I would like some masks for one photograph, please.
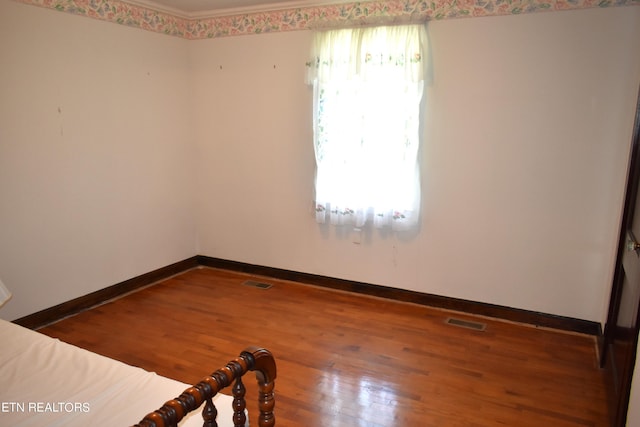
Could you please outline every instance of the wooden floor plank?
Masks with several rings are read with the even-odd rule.
[[[272,351],[277,361],[276,408],[277,426],[331,427],[336,426],[426,426],[465,427],[516,426],[520,427],[607,426],[608,419],[603,372],[597,368],[595,337],[537,328],[440,310],[422,306],[210,268],[198,268],[39,330],[46,334],[90,350],[187,383],[194,383],[235,357],[248,345],[259,345]],[[448,316],[487,324],[483,332],[445,324]],[[266,290],[241,285],[247,279],[271,283],[273,287]],[[246,381],[248,399],[257,394],[254,381]],[[252,425],[258,425],[250,403]],[[141,417],[155,408],[141,408]]]

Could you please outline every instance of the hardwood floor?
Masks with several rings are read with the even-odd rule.
[[[191,384],[237,356],[247,346],[256,345],[270,349],[276,358],[277,368],[275,413],[277,426],[330,427],[447,426],[456,427],[516,426],[521,427],[608,426],[608,417],[603,374],[597,367],[595,338],[471,316],[405,303],[209,268],[198,268],[39,330],[43,333],[119,360]],[[486,323],[486,330],[482,332],[446,324],[449,317]],[[254,380],[246,383],[251,425],[256,426],[254,396],[258,395]],[[241,285],[247,279],[270,283],[273,287],[267,290]],[[141,408],[141,417],[156,408]]]

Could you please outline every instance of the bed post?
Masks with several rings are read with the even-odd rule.
[[[275,416],[273,412],[275,404],[274,389],[275,385],[276,371],[275,361],[270,352],[264,349],[254,347],[250,347],[241,354],[249,356],[254,360],[251,370],[256,371],[256,378],[258,383],[259,391],[258,401],[260,412],[258,422],[259,427],[271,427],[275,426]]]

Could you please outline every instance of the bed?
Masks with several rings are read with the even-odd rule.
[[[235,359],[194,385],[185,384],[91,352],[0,319],[0,426],[24,427],[85,426],[139,426],[143,427],[180,426],[248,426],[242,375],[254,370],[258,384],[258,427],[275,426],[274,407],[274,384],[276,369],[273,357],[267,350],[254,347],[247,348]],[[232,385],[232,397],[218,392]],[[195,410],[204,406],[202,414]]]

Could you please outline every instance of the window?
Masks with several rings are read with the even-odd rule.
[[[314,142],[316,161],[315,201],[317,222],[337,225],[348,224],[359,227],[370,221],[376,227],[389,226],[397,230],[413,228],[418,222],[420,201],[420,184],[418,158],[420,135],[420,107],[423,91],[426,33],[424,25],[395,26],[330,30],[314,34],[311,59],[308,64],[308,80],[314,89]]]

